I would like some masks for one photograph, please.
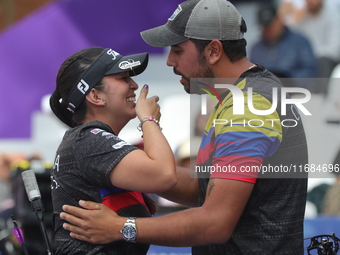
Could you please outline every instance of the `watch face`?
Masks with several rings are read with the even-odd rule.
[[[136,230],[133,226],[125,226],[122,231],[123,236],[127,239],[134,239],[136,236],[137,231]]]

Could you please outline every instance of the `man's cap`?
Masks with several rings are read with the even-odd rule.
[[[87,69],[81,76],[73,87],[69,95],[67,103],[68,107],[67,109],[73,112],[79,106],[91,89],[97,85],[104,76],[125,72],[129,72],[130,76],[134,76],[139,74],[143,72],[146,68],[148,63],[148,53],[143,53],[125,56],[123,56],[111,49],[108,48],[103,50],[103,51],[98,57]]]
[[[181,43],[189,39],[210,40],[238,40],[243,38],[243,33],[240,29],[242,22],[242,17],[235,7],[229,1],[223,0],[189,0],[180,4],[178,7],[170,17],[165,25],[157,27],[141,32],[141,36],[146,43],[154,47],[165,47]]]
[[[270,4],[265,4],[267,5],[261,5],[259,9],[258,8],[257,16],[258,22],[260,25],[265,27],[270,25],[271,23],[275,18],[277,14],[277,9],[274,5]]]

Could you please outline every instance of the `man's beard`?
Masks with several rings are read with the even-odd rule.
[[[184,76],[184,75],[175,68],[173,68],[174,73],[183,77],[188,81],[190,82],[190,78],[213,78],[215,77],[213,72],[211,68],[208,65],[205,56],[202,54],[201,53],[197,60],[199,64],[199,70],[191,75],[191,77]],[[189,94],[200,94],[203,92],[196,86],[192,86],[191,83],[189,87],[185,87],[184,85],[184,90]]]
[[[215,76],[212,70],[207,63],[206,58],[203,54],[200,54],[197,60],[199,64],[199,70],[196,74],[195,72],[191,78],[214,78]],[[190,84],[189,91],[186,91],[187,93],[192,94],[202,94],[202,90],[195,84]]]

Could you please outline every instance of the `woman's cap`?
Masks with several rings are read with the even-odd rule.
[[[98,57],[87,69],[81,76],[73,87],[69,95],[67,102],[68,107],[67,109],[72,112],[79,106],[91,89],[97,85],[103,77],[108,75],[125,72],[129,72],[130,76],[138,75],[143,72],[146,68],[148,63],[148,53],[143,53],[125,56],[123,56],[111,49],[108,48],[103,50],[103,51]]]
[[[243,38],[243,33],[240,29],[242,22],[242,16],[230,2],[225,0],[189,0],[180,4],[178,7],[168,20],[166,24],[164,25],[147,30],[141,32],[141,36],[146,43],[154,47],[165,47],[181,43],[189,39],[210,40],[238,40]]]

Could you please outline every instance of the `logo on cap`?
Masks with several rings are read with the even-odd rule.
[[[182,10],[182,7],[179,5],[172,15],[170,17],[168,20],[173,21]]]
[[[140,61],[135,61],[132,59],[130,59],[126,61],[122,61],[119,65],[119,68],[124,70],[126,69],[130,69],[137,66],[141,65]]]
[[[112,60],[115,60],[118,55],[121,55],[115,51],[111,49],[110,48],[107,52],[107,54],[112,56]]]
[[[85,94],[88,89],[89,89],[89,85],[82,79],[81,79],[77,86],[78,90],[82,93]]]

